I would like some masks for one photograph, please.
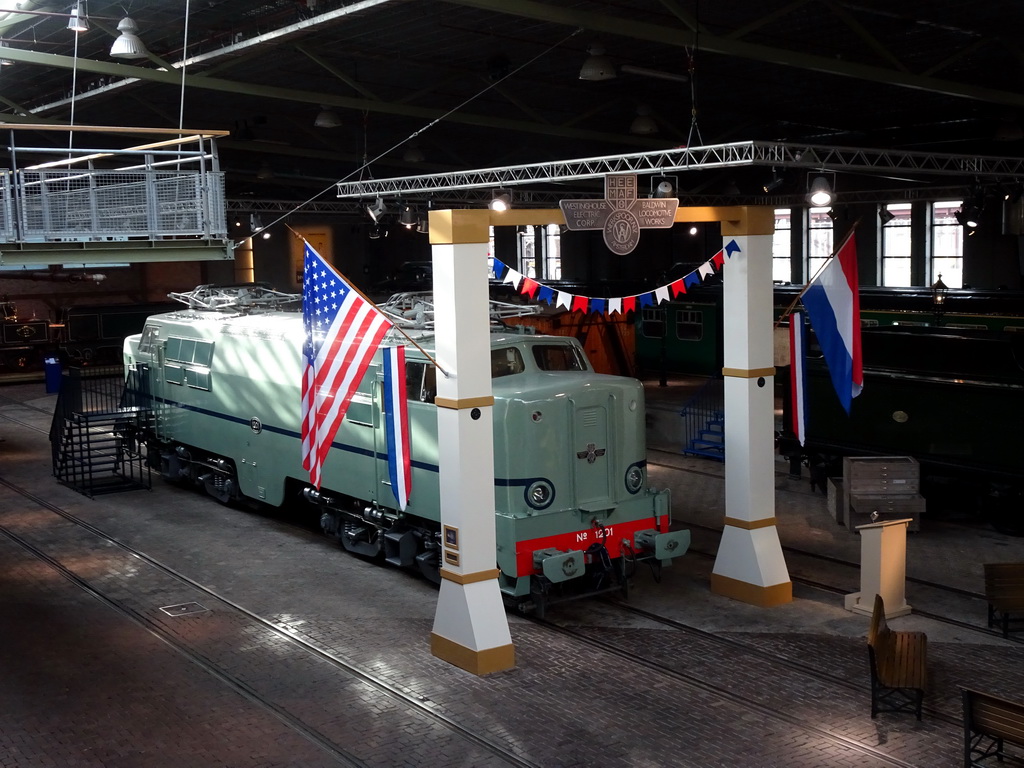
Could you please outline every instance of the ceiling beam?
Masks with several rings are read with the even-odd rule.
[[[349,109],[420,118],[426,123],[440,119],[451,122],[482,127],[564,138],[631,145],[636,147],[659,148],[666,142],[626,134],[587,130],[494,117],[462,111],[455,112],[406,104],[258,84],[197,75],[185,74],[184,81],[186,89],[205,90],[286,101],[323,105]],[[180,87],[183,79],[180,71],[165,71],[107,62],[11,48],[4,51],[5,58],[24,63],[70,70],[77,66],[78,71],[120,77],[132,82],[145,81]],[[35,108],[33,112],[44,112],[57,106],[50,104]]]
[[[451,4],[574,27],[613,36],[630,38],[685,48],[699,47],[700,52],[719,54],[857,79],[990,103],[1024,108],[1024,93],[1002,90],[919,75],[898,69],[869,65],[747,42],[703,31],[698,35],[689,29],[669,27],[601,13],[594,13],[532,0],[442,0]]]

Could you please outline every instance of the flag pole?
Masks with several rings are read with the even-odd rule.
[[[798,294],[791,303],[777,319],[773,327],[778,328],[781,322],[789,317],[792,313],[795,307],[817,277],[830,263],[833,258],[843,249],[854,234],[857,227],[860,223],[863,217],[858,217],[851,226],[849,231],[841,243],[838,248],[834,249],[830,257],[823,262],[813,276],[807,281]]]
[[[399,326],[391,321],[392,328],[400,333],[405,339],[425,356],[442,374],[445,378],[449,378],[449,373],[420,345],[413,339]],[[378,312],[386,317],[388,316],[351,281],[343,274],[335,268],[338,273],[350,287],[358,295]],[[304,236],[303,236],[286,223],[285,225],[295,236],[299,238],[308,246],[312,248]]]

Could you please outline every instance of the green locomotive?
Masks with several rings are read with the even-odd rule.
[[[144,434],[150,463],[168,479],[197,483],[221,503],[257,501],[278,507],[294,497],[318,506],[323,530],[350,551],[420,571],[437,581],[441,547],[434,367],[429,361],[434,335],[428,330],[410,332],[423,350],[407,347],[406,372],[412,456],[412,490],[408,507],[400,512],[389,486],[385,430],[381,411],[383,374],[378,352],[359,386],[324,465],[321,489],[311,488],[300,459],[300,395],[303,333],[302,315],[245,301],[150,316],[142,333],[125,339],[124,352],[129,391],[150,414]],[[576,339],[503,332],[491,333],[497,552],[501,588],[508,602],[541,610],[552,600],[626,588],[629,571],[639,560],[662,566],[686,553],[690,531],[671,531],[670,493],[647,486],[644,393],[638,380],[595,373]]]

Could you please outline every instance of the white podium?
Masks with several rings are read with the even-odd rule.
[[[885,615],[887,619],[909,614],[912,610],[905,600],[906,558],[906,534],[910,519],[897,519],[857,526],[861,539],[861,592],[846,595],[844,602],[847,610],[870,616],[873,611],[875,594],[881,594],[885,605]]]

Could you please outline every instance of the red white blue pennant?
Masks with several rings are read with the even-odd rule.
[[[733,239],[698,268],[673,282],[660,286],[652,291],[630,296],[611,298],[596,298],[572,294],[544,285],[512,268],[495,258],[493,260],[495,276],[504,284],[508,284],[519,293],[539,302],[543,302],[571,312],[594,313],[612,315],[629,313],[639,307],[655,306],[687,293],[690,288],[701,285],[723,267],[725,259],[742,250]]]

